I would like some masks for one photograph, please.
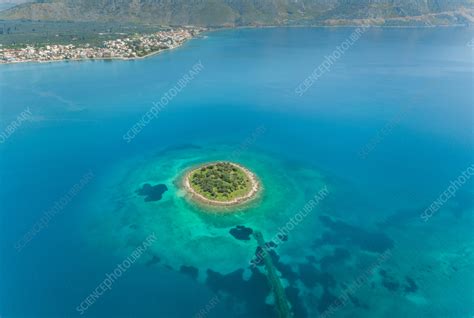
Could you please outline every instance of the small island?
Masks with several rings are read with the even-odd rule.
[[[187,172],[184,178],[183,184],[185,189],[191,198],[205,204],[216,206],[231,206],[245,203],[255,198],[260,188],[260,184],[256,177],[250,170],[238,164],[225,161],[204,164]]]

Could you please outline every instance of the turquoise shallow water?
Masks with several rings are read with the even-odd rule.
[[[249,265],[257,247],[254,240],[237,240],[229,231],[239,224],[260,231],[268,241],[325,186],[329,192],[288,234],[288,239],[272,250],[273,258],[296,317],[319,317],[359,279],[346,302],[330,314],[334,317],[472,317],[472,293],[474,273],[472,182],[470,178],[426,223],[419,215],[473,162],[473,50],[468,44],[472,37],[472,29],[369,29],[302,98],[293,90],[338,45],[350,35],[351,29],[318,29],[278,28],[220,31],[192,41],[178,49],[145,60],[125,62],[87,62],[11,65],[0,67],[0,128],[2,132],[27,107],[33,115],[0,145],[0,316],[5,317],[80,317],[76,307],[153,232],[157,239],[120,278],[83,313],[90,317],[195,317],[203,308],[207,317],[275,317],[275,311],[262,267]],[[233,214],[215,215],[187,201],[177,183],[183,170],[197,163],[230,158],[249,167],[260,177],[265,190],[256,201]],[[204,68],[131,143],[124,142],[122,135],[199,60]],[[14,245],[90,171],[94,174],[42,229],[18,252]],[[160,201],[146,201],[137,192],[145,184],[167,186]],[[373,147],[365,158],[357,155],[369,142]],[[360,276],[373,267],[369,276]]]

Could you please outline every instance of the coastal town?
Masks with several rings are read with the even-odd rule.
[[[40,47],[30,46],[23,48],[0,48],[0,64],[28,62],[45,62],[69,60],[100,59],[133,59],[152,55],[164,50],[175,48],[204,31],[204,28],[178,28],[165,31],[161,31],[151,34],[135,35],[120,39],[105,41],[99,46],[92,46],[88,44],[81,46],[76,46],[72,44],[62,45],[48,45]]]

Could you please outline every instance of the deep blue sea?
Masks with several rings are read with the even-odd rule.
[[[405,317],[468,318],[474,316],[474,240],[473,236],[474,152],[474,68],[473,29],[466,28],[369,29],[300,96],[294,90],[355,30],[350,28],[270,28],[213,31],[180,47],[149,58],[132,61],[91,61],[0,65],[0,249],[0,317],[160,317],[167,318],[242,317],[255,318],[278,317],[264,267],[248,267],[257,244],[253,239],[239,240],[229,233],[238,224],[263,232],[267,241],[325,185],[330,193],[287,234],[287,241],[272,249],[272,257],[295,317]],[[265,191],[256,203],[229,216],[209,213],[185,200],[177,184],[181,172],[195,163],[231,158],[251,168],[261,178]],[[198,63],[204,66],[129,143],[122,136]],[[83,311],[77,309],[105,278],[140,246],[151,232],[157,238],[121,276]],[[167,185],[162,200],[146,201],[135,192],[145,183]],[[38,222],[62,199],[61,208],[38,230]],[[439,203],[428,219],[421,216],[435,201]],[[445,191],[456,181],[451,195]]]

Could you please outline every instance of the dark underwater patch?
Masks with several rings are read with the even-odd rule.
[[[358,298],[354,296],[349,293],[347,294],[349,298],[355,307],[367,309],[366,310],[370,309],[368,305],[361,302]]]
[[[332,275],[326,272],[322,272],[320,271],[310,263],[299,264],[299,274],[300,279],[305,286],[309,288],[312,288],[319,284],[325,288],[331,288],[336,286],[336,281]]]
[[[280,257],[279,256],[274,250],[277,246],[274,242],[270,241],[272,242],[267,242],[265,243],[265,247],[263,249],[261,246],[257,246],[254,254],[254,258],[252,259],[251,263],[257,266],[263,266],[264,264],[264,258],[266,254],[270,255],[271,258],[275,265],[280,262],[279,261]]]
[[[371,232],[339,220],[336,221],[327,216],[320,216],[319,219],[330,231],[323,233],[320,239],[315,241],[315,246],[330,245],[353,245],[357,246],[363,250],[381,253],[393,247],[394,243],[389,237],[382,233],[376,232]]]
[[[324,313],[332,304],[337,302],[338,301],[338,297],[337,297],[330,292],[328,288],[323,288],[323,293],[317,305],[317,308],[320,313]]]
[[[237,226],[231,229],[230,229],[229,233],[235,238],[239,240],[250,240],[250,236],[253,232],[253,230],[252,229],[241,225],[237,225]]]
[[[349,251],[343,248],[336,248],[333,252],[333,254],[331,255],[324,256],[320,261],[321,269],[324,270],[330,268],[335,265],[342,264],[351,257]]]
[[[275,267],[281,274],[281,276],[289,281],[290,285],[296,282],[299,277],[298,273],[292,270],[291,266],[280,261],[280,257],[275,250],[271,249],[277,246],[274,244],[270,244],[274,242],[267,242],[265,244],[267,248],[266,253],[269,254]],[[259,245],[256,249],[255,256],[253,263],[258,266],[264,266],[263,256],[263,250]],[[257,255],[262,255],[261,258]]]
[[[309,317],[308,316],[307,311],[303,303],[302,299],[303,298],[299,296],[299,289],[295,287],[289,287],[285,288],[285,292],[287,296],[288,301],[290,302],[292,306],[292,310],[294,317],[303,318]]]
[[[319,278],[319,271],[312,265],[308,263],[303,264],[299,265],[299,270],[300,278],[302,282],[306,287],[311,288],[315,287],[317,285]]]
[[[266,242],[265,245],[265,246],[267,249],[276,248],[277,246],[277,244],[275,242],[271,241],[270,242]]]
[[[194,279],[197,279],[198,277],[199,272],[198,268],[192,266],[188,266],[182,265],[180,268],[180,272],[189,276]]]
[[[261,273],[257,268],[252,269],[252,275],[246,282],[242,277],[244,269],[240,269],[226,275],[221,274],[208,269],[206,283],[215,293],[221,291],[230,295],[246,303],[246,313],[242,317],[275,317],[275,309],[271,306],[266,304],[265,301],[267,296],[271,291],[268,285],[267,279],[265,275]]]
[[[400,285],[396,280],[395,278],[388,274],[389,273],[385,270],[381,269],[379,272],[382,277],[382,285],[387,289],[392,292],[396,292],[400,286]]]
[[[264,251],[264,249],[259,246],[257,246],[254,254],[254,258],[251,261],[251,263],[257,266],[263,266],[264,264],[264,257],[265,253],[268,253],[268,251]]]
[[[160,184],[153,186],[147,183],[143,185],[141,189],[137,190],[137,194],[141,196],[145,196],[144,202],[158,201],[162,199],[162,197],[163,193],[167,191],[168,189],[166,185],[164,184]]]
[[[287,279],[290,284],[290,285],[294,284],[299,277],[297,273],[292,270],[291,266],[282,262],[279,261],[274,263],[275,266],[282,275],[283,278]]]
[[[279,233],[276,235],[278,239],[284,242],[288,241],[288,235],[280,233]]]
[[[146,266],[151,266],[155,264],[160,262],[161,258],[155,255],[150,259],[150,260],[146,262]]]

